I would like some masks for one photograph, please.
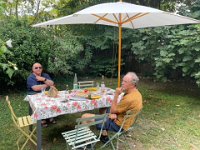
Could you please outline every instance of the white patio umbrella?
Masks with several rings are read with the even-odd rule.
[[[162,11],[157,9],[152,8],[133,4],[124,2],[121,1],[119,2],[104,3],[92,6],[77,12],[71,15],[51,20],[33,25],[33,27],[44,27],[49,25],[53,25],[76,24],[98,24],[111,26],[115,26],[119,28],[119,35],[118,58],[118,88],[120,85],[121,59],[121,49],[122,45],[121,41],[122,33],[122,27],[127,28],[133,29],[149,27],[154,27],[170,25],[187,24],[195,24],[200,23],[200,21],[190,18],[176,14]]]

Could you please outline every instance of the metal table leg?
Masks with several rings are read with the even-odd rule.
[[[41,120],[37,120],[37,150],[41,150],[42,148],[42,128],[41,123],[42,121]]]

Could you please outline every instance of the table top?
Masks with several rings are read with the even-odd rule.
[[[35,120],[39,120],[54,117],[65,114],[69,114],[91,110],[99,108],[110,107],[113,99],[114,97],[114,90],[110,89],[111,88],[106,88],[106,92],[105,90],[104,93],[101,93],[101,98],[97,99],[90,100],[90,99],[80,97],[76,97],[73,92],[69,94],[65,91],[59,91],[57,96],[55,97],[50,97],[44,94],[40,93],[33,95],[27,95],[25,99],[27,101],[29,101],[29,103],[33,111],[32,118]]]

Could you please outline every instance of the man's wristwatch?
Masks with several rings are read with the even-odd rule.
[[[48,79],[45,78],[43,82],[44,82]]]

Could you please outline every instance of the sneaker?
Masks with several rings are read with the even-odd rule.
[[[42,120],[41,125],[44,129],[45,128],[49,126],[48,125],[46,121],[47,120]]]
[[[56,124],[56,122],[54,118],[50,118],[49,121],[49,123],[54,124]]]
[[[100,140],[101,142],[105,144],[106,143],[109,141],[109,137],[107,136],[101,135]]]

